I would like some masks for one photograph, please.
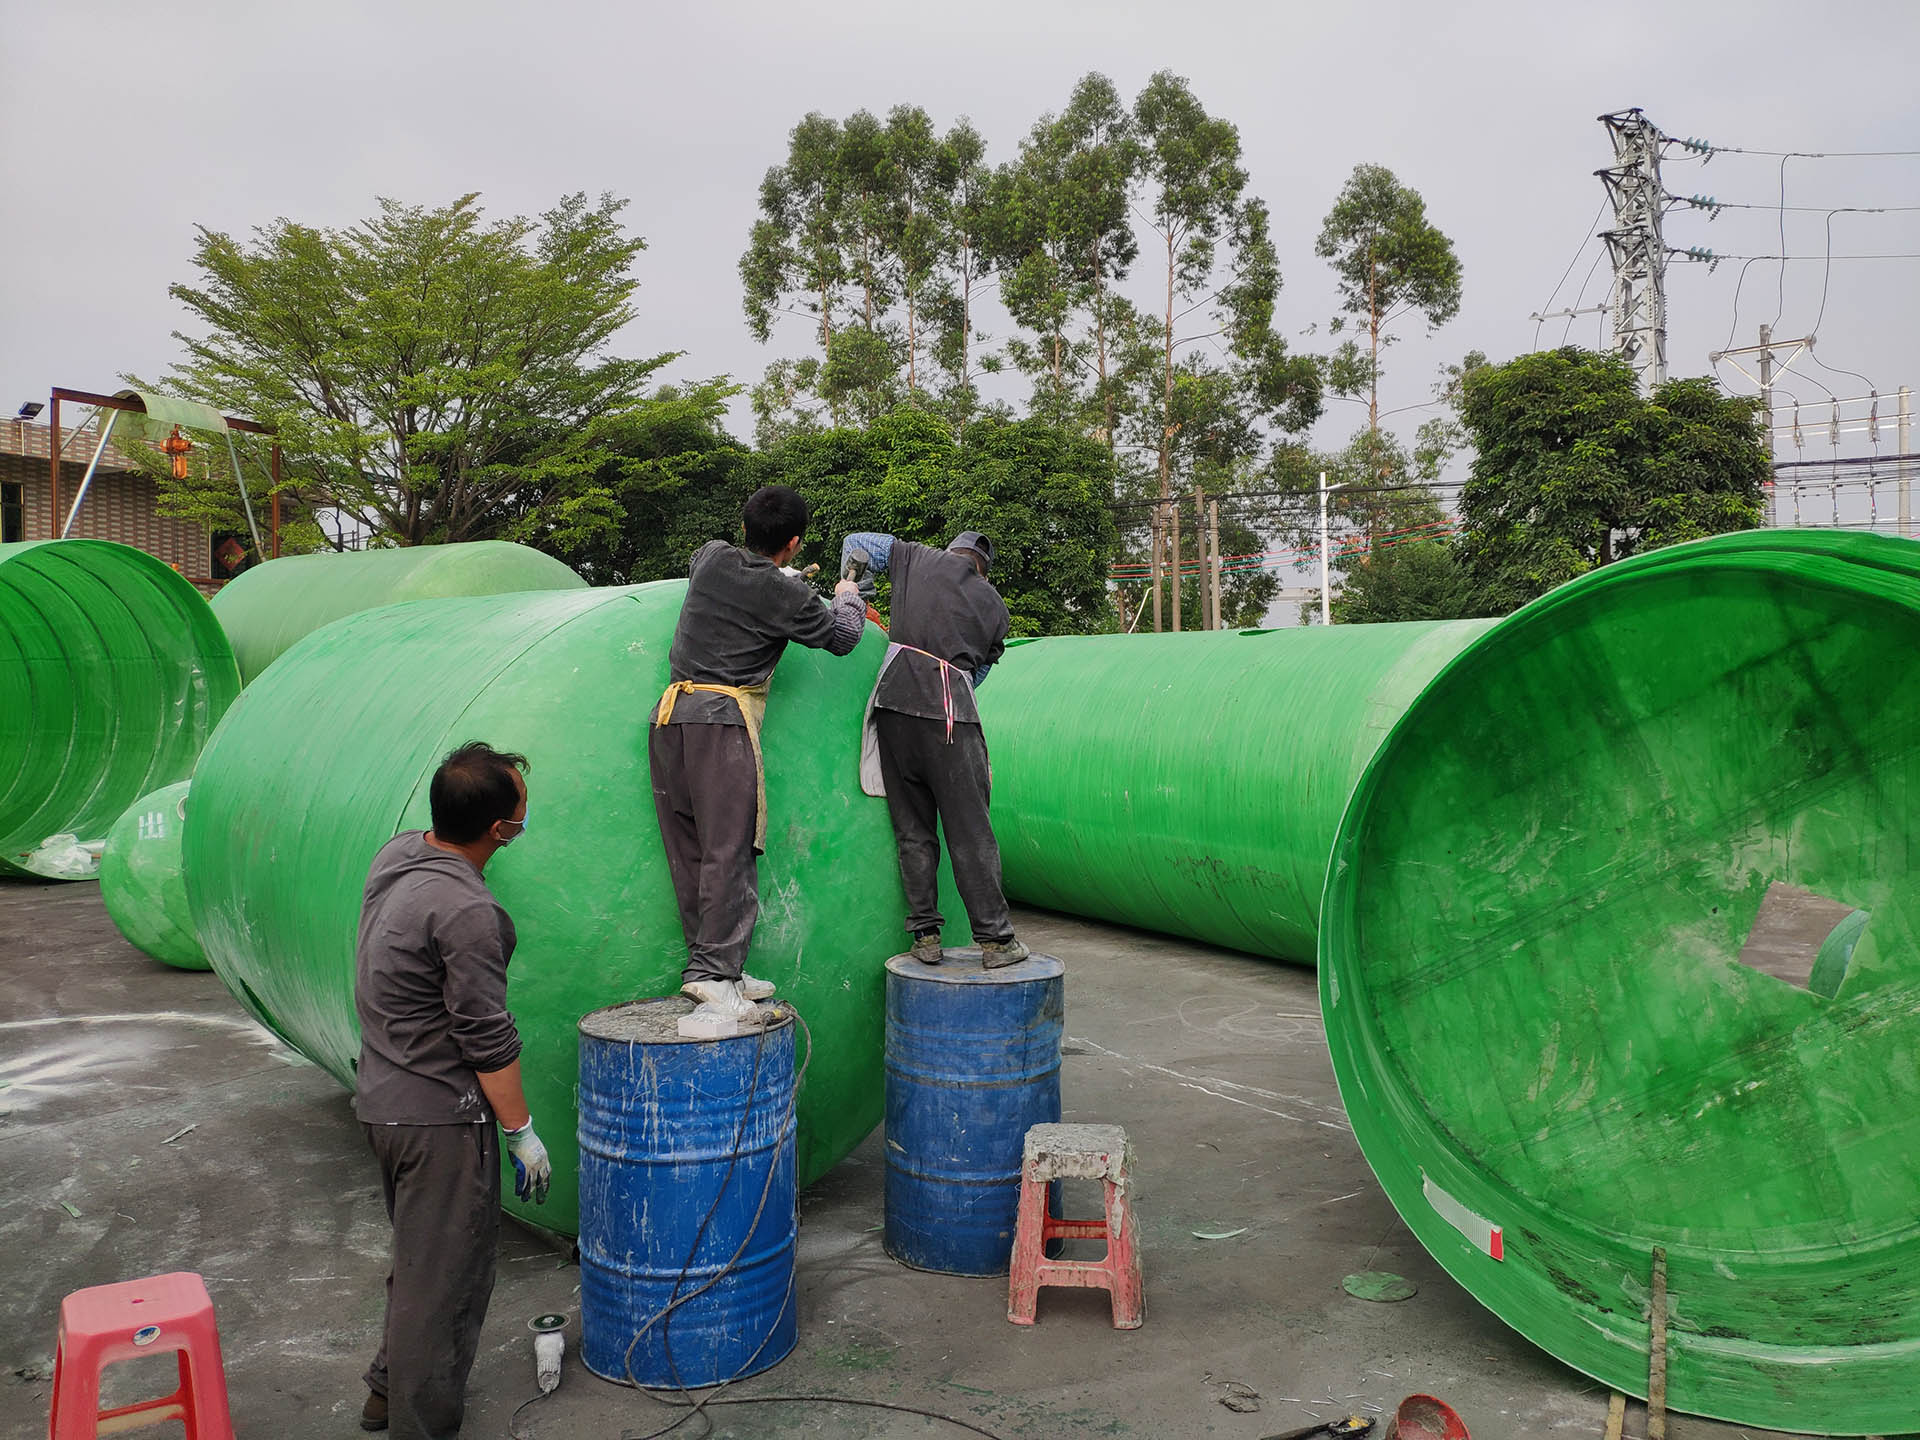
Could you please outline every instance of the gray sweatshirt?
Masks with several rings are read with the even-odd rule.
[[[469,860],[428,844],[422,831],[409,831],[392,838],[375,856],[366,885],[358,933],[355,1002],[363,1039],[356,1075],[355,1110],[365,1124],[425,1125],[490,1122],[494,1119],[475,1074],[500,1070],[520,1056],[521,1041],[506,1003],[507,968],[517,939],[513,923]]]
[[[865,628],[865,605],[856,594],[837,597],[831,606],[824,604],[809,584],[775,565],[770,558],[723,541],[710,542],[695,553],[691,560],[689,586],[669,652],[670,679],[743,688],[766,681],[790,641],[844,656],[856,648]],[[726,695],[697,691],[678,698],[669,723],[745,724],[736,703]]]

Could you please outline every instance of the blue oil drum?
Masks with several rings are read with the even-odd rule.
[[[1061,1119],[1060,1062],[1064,1014],[1064,966],[1054,957],[1036,954],[1015,965],[986,970],[977,950],[948,950],[943,964],[931,967],[902,954],[887,964],[885,1054],[885,1249],[893,1258],[916,1269],[963,1275],[1000,1275],[1008,1271],[1018,1204],[1024,1138],[1028,1127]]]
[[[593,1012],[579,1022],[579,1154],[582,1357],[589,1370],[606,1379],[655,1387],[706,1387],[763,1371],[788,1355],[796,1343],[795,1025],[789,1015],[762,1031],[722,1040],[681,1040],[676,1022],[694,1007],[677,997],[630,1003]]]

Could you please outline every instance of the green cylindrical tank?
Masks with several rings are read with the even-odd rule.
[[[1387,729],[1438,669],[1494,622],[1461,621],[1129,636],[1063,637],[1014,643],[978,693],[993,766],[993,814],[1009,896],[1026,903],[1194,938],[1280,959],[1311,964],[1326,860],[1348,794]]]
[[[136,797],[189,775],[202,746],[240,688],[229,643],[204,599],[176,571],[140,550],[94,539],[0,544],[0,875],[92,879],[92,870],[76,874],[42,843],[54,835],[72,835],[80,842],[99,842]]]
[[[182,838],[187,810],[189,782],[182,781],[141,798],[112,826],[100,864],[101,895],[105,908],[124,938],[149,956],[177,969],[204,971],[211,968],[195,934],[186,898],[182,868]]]
[[[407,600],[586,588],[586,582],[563,562],[525,546],[499,540],[284,557],[250,568],[220,590],[212,605],[231,642],[244,684],[248,684],[278,656],[305,635],[337,619],[375,607]]]
[[[553,1192],[545,1207],[507,1204],[536,1223],[571,1233],[577,1220],[574,1099],[578,1017],[608,1004],[677,992],[686,951],[652,804],[646,718],[668,681],[667,654],[686,584],[664,582],[637,587],[414,602],[356,615],[306,637],[248,688],[209,744],[195,775],[185,874],[195,927],[215,970],[240,1002],[270,1029],[350,1086],[359,1043],[353,1002],[355,933],[367,868],[378,847],[398,831],[429,826],[428,780],[445,752],[473,738],[530,756],[530,827],[492,860],[485,878],[519,929],[507,997],[524,1039],[523,1072],[535,1121],[557,1164]],[[762,910],[748,967],[793,1001],[810,1027],[815,1048],[799,1108],[802,1183],[822,1173],[870,1131],[882,1113],[883,962],[903,945],[905,912],[885,802],[861,794],[857,763],[864,706],[885,645],[873,629],[848,658],[791,645],[775,674],[764,735],[770,826],[759,875]]]
[[[1653,1250],[1664,1248],[1669,1304],[1668,1402],[1676,1408],[1770,1429],[1827,1434],[1895,1433],[1920,1424],[1920,873],[1920,545],[1842,532],[1763,531],[1683,545],[1609,566],[1549,594],[1482,636],[1429,683],[1376,753],[1340,825],[1323,906],[1320,995],[1334,1066],[1357,1139],[1394,1205],[1428,1250],[1475,1296],[1533,1341],[1610,1387],[1646,1394]],[[1764,894],[1778,880],[1868,913],[1830,996],[1741,963]]]

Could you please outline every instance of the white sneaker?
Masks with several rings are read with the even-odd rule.
[[[743,973],[740,982],[742,992],[748,1000],[757,1002],[769,999],[775,994],[776,987],[773,982],[754,977]]]
[[[682,987],[682,994],[695,1000],[704,1009],[742,1025],[763,1025],[767,1017],[762,1008],[747,998],[739,981],[723,980],[687,981]]]

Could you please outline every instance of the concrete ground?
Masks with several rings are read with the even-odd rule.
[[[811,1393],[887,1401],[952,1415],[999,1437],[1261,1437],[1350,1410],[1380,1417],[1413,1391],[1446,1397],[1480,1438],[1601,1434],[1607,1394],[1496,1321],[1431,1262],[1395,1216],[1359,1153],[1337,1102],[1310,972],[1128,930],[1027,912],[1020,933],[1068,963],[1065,1118],[1124,1123],[1135,1144],[1149,1317],[1138,1332],[1115,1332],[1097,1292],[1043,1291],[1037,1328],[1007,1324],[1005,1281],[943,1278],[903,1270],[881,1252],[881,1152],[871,1140],[800,1200],[800,1346],[790,1359],[728,1395]],[[91,885],[0,885],[0,1436],[44,1436],[58,1303],[71,1289],[175,1269],[201,1271],[217,1304],[237,1432],[244,1437],[356,1436],[362,1370],[376,1341],[388,1237],[373,1164],[338,1086],[254,1027],[211,975],[167,971],[120,940]],[[578,1269],[511,1224],[473,1383],[465,1436],[502,1437],[534,1385],[528,1317],[577,1307]],[[676,1417],[651,1399],[592,1377],[575,1360],[573,1330],[563,1388],[520,1417],[521,1436],[639,1440]],[[714,1436],[943,1437],[967,1432],[913,1415],[814,1404],[782,1403],[711,1410]],[[1367,1267],[1398,1272],[1420,1287],[1409,1301],[1372,1305],[1344,1294],[1341,1277]],[[1679,1417],[1673,1440],[1723,1440],[1757,1433]],[[1258,1393],[1258,1413],[1234,1413],[1219,1402],[1243,1389]],[[1629,1408],[1629,1434],[1644,1433],[1638,1405]]]

